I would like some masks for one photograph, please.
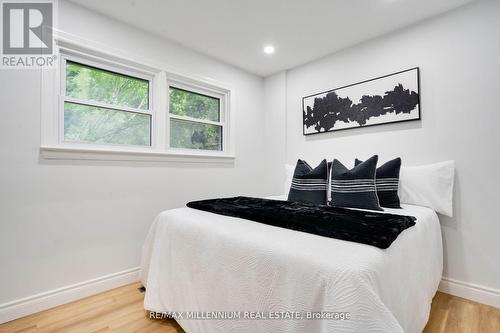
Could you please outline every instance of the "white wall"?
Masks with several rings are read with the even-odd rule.
[[[441,217],[445,257],[444,277],[496,289],[500,298],[500,225],[498,217],[500,179],[497,175],[500,162],[500,108],[500,95],[497,91],[500,86],[500,1],[481,1],[398,32],[365,43],[291,70],[285,72],[286,96],[286,161],[294,164],[298,157],[313,161],[336,158],[351,164],[355,157],[363,159],[378,153],[382,161],[401,155],[404,165],[416,165],[452,159],[456,161],[455,218]],[[420,66],[422,121],[394,124],[307,136],[302,135],[301,97],[416,66]],[[280,109],[273,108],[266,111],[281,113]],[[273,77],[265,80],[267,84],[277,79]]]
[[[266,156],[266,176],[273,180],[270,185],[272,185],[270,194],[277,195],[282,194],[284,178],[283,168],[286,158],[286,72],[281,72],[269,77],[264,80],[264,103],[265,117],[264,115],[265,145],[264,149]]]
[[[263,80],[258,77],[93,13],[65,1],[59,1],[59,26],[62,31],[120,50],[126,56],[130,55],[167,66],[176,70],[214,79],[232,87],[236,160],[233,166],[175,164],[150,162],[47,161],[39,157],[40,137],[40,72],[36,70],[0,70],[0,304],[21,298],[138,266],[142,243],[149,226],[159,212],[168,208],[179,207],[193,199],[244,194],[257,195],[271,191],[270,182],[266,180],[263,127]]]

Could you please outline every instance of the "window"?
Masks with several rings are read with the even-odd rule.
[[[42,135],[41,154],[46,158],[116,160],[134,160],[215,162],[230,163],[234,158],[229,119],[230,89],[221,87],[212,80],[197,79],[168,71],[127,58],[118,57],[103,50],[102,45],[96,46],[79,44],[64,38],[57,40],[59,65],[55,71],[42,71]]]
[[[217,97],[206,95],[196,92],[172,86],[169,89],[170,136],[170,147],[175,148],[197,149],[223,151],[223,130],[224,124],[221,120],[221,99]]]
[[[63,139],[67,142],[101,144],[113,144],[143,146],[151,146],[151,133],[152,115],[150,109],[150,81],[67,60],[65,64],[64,101],[64,130]]]

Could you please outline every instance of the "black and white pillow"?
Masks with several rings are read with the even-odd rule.
[[[349,169],[336,159],[332,162],[331,179],[331,206],[346,207],[375,210],[379,211],[383,210],[380,206],[376,190],[375,179],[378,156],[376,155],[365,161],[359,164],[352,169]]]
[[[299,159],[297,162],[292,181],[288,197],[288,201],[293,201],[311,203],[325,205],[327,201],[328,168],[326,160],[324,160],[314,169],[306,162]]]
[[[401,158],[397,158],[389,161],[384,164],[376,169],[376,185],[377,195],[379,200],[380,206],[390,208],[401,208],[400,204],[400,200],[398,195],[399,183],[399,177],[401,165]],[[355,165],[359,165],[363,162],[355,158]]]

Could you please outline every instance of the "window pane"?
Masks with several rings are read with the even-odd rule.
[[[172,118],[170,122],[170,146],[174,148],[201,149],[222,151],[222,128],[221,126],[174,119]]]
[[[188,116],[194,118],[213,121],[220,121],[220,99],[184,90],[178,88],[170,87],[169,91],[170,107],[170,113],[181,116]]]
[[[151,116],[144,114],[95,107],[65,102],[64,123],[64,137],[65,141],[105,144],[120,144],[150,146],[150,138]]]
[[[149,110],[149,81],[95,68],[72,62],[67,61],[66,66],[66,95],[70,97],[78,98],[82,100],[102,102],[118,106],[123,106],[145,110]]]

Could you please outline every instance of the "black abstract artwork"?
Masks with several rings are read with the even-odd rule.
[[[391,74],[308,96],[303,98],[303,133],[306,135],[352,128],[370,126],[382,124],[420,119],[419,67]]]

